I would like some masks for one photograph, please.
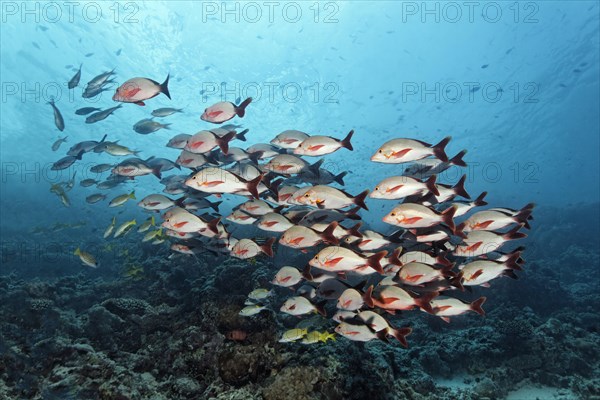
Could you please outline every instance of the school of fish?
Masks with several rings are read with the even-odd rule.
[[[246,147],[248,130],[225,122],[244,116],[253,99],[214,103],[199,116],[203,128],[194,134],[176,134],[164,145],[179,152],[175,160],[156,157],[138,158],[140,152],[105,137],[75,143],[51,168],[63,171],[83,159],[86,153],[106,153],[111,161],[94,165],[89,171],[106,179],[83,178],[78,184],[90,192],[85,201],[92,204],[108,201],[107,206],[117,208],[134,202],[150,216],[137,227],[141,241],[168,245],[173,254],[229,256],[248,261],[250,267],[257,257],[273,258],[278,251],[296,252],[297,258],[310,257],[307,263],[285,265],[273,272],[272,288],[257,288],[250,293],[239,315],[251,317],[267,310],[299,317],[316,313],[335,322],[331,331],[310,331],[306,324],[282,333],[280,342],[324,343],[338,335],[354,341],[395,340],[406,348],[411,330],[400,318],[401,311],[419,310],[447,321],[466,313],[485,314],[482,306],[487,297],[464,299],[474,286],[485,287],[500,277],[517,278],[516,272],[523,269],[522,247],[510,243],[526,236],[534,205],[529,203],[520,209],[486,208],[486,191],[472,200],[465,188],[466,175],[453,186],[438,182],[439,175],[450,167],[466,167],[464,150],[450,158],[445,151],[451,137],[443,137],[435,145],[413,138],[396,138],[374,147],[371,162],[404,165],[398,175],[376,179],[359,194],[343,191],[345,172],[335,174],[323,168],[323,156],[339,151],[353,151],[354,130],[336,137],[310,134],[297,130],[287,130],[274,136],[270,143],[256,143]],[[117,87],[111,100],[121,103],[105,110],[86,106],[77,110],[76,115],[87,115],[85,123],[101,122],[128,102],[137,107],[162,94],[171,100],[168,75],[162,84],[147,78],[133,77]],[[379,232],[363,227],[360,212],[368,210],[367,198],[389,202],[391,210],[382,218],[391,232]],[[180,108],[161,108],[153,110],[150,117],[133,124],[134,132],[145,135],[170,127],[154,119],[185,112]],[[107,194],[134,180],[157,179],[164,187],[161,191],[137,199],[135,191],[123,190],[115,196]],[[88,98],[110,89],[115,71],[102,72],[87,83],[82,96]],[[104,238],[127,236],[138,224],[135,219],[118,223],[115,215],[103,234]],[[75,186],[76,172],[68,181],[55,184],[50,189],[67,208],[71,205],[67,193]],[[218,214],[223,195],[231,195],[238,202],[229,215]],[[75,253],[86,267],[99,268],[95,256],[77,247]],[[55,126],[62,133],[66,125],[56,102],[51,101]],[[257,237],[241,237],[234,226],[248,225],[256,227]],[[70,90],[79,85],[82,65],[68,83]],[[290,295],[279,305],[272,300],[276,292]],[[58,137],[50,148],[56,152],[67,139]],[[167,176],[163,173],[173,170],[181,173]]]

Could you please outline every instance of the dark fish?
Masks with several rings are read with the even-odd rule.
[[[122,49],[118,49],[115,54],[118,56],[121,54]]]
[[[103,120],[113,113],[116,109],[120,108],[123,106],[120,104],[116,106],[103,111],[95,112],[97,113],[92,114],[86,118],[85,122],[88,123],[94,123]]]
[[[101,110],[100,108],[90,107],[84,107],[75,111],[76,114],[79,115],[86,115],[91,113],[95,111],[99,111]]]
[[[102,86],[87,86],[82,95],[83,98],[92,98],[98,95],[104,91],[106,91],[109,89]]]
[[[163,128],[169,129],[169,124],[162,124],[151,119],[144,119],[137,122],[133,127],[134,131],[140,134],[147,134],[158,131]]]
[[[56,127],[61,131],[65,130],[65,125],[64,120],[60,112],[56,106],[54,102],[54,99],[52,99],[46,104],[50,104],[52,106],[54,113],[54,119]]]
[[[80,151],[77,156],[68,156],[64,157],[56,162],[52,165],[51,170],[62,170],[67,168],[71,166],[75,161],[80,160],[81,160],[84,153],[84,151]]]
[[[110,71],[108,71],[98,75],[88,82],[87,85],[89,87],[97,87],[101,86],[106,83],[110,77],[114,74],[114,69]]]
[[[75,156],[81,152],[85,153],[94,150],[95,147],[100,143],[104,142],[105,139],[107,135],[104,135],[104,136],[100,142],[96,141],[83,141],[76,144],[71,147],[67,153],[67,155],[71,156]]]
[[[76,88],[74,87],[78,86],[81,76],[81,69],[82,65],[81,63],[79,69],[77,72],[70,80],[68,83],[68,88],[71,89]]]
[[[90,57],[94,55],[94,53],[88,53],[84,56],[86,57]]]
[[[481,66],[482,69],[486,69],[489,65],[490,64],[485,64]]]
[[[47,27],[40,25],[39,26],[38,24],[37,29],[44,31],[47,31],[48,29]]]
[[[40,47],[36,42],[32,42],[32,45],[38,49],[42,49]]]

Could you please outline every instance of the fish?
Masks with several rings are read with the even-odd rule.
[[[281,343],[286,343],[298,341],[308,334],[308,330],[306,329],[295,328],[286,331],[283,333],[279,341]]]
[[[321,243],[328,243],[337,245],[340,241],[332,234],[337,226],[337,222],[332,222],[324,232],[318,232],[310,228],[304,226],[298,225],[293,226],[284,232],[280,238],[279,243],[285,246],[297,249],[302,249],[315,246]]]
[[[136,155],[140,152],[138,151],[132,150],[125,146],[120,145],[116,143],[110,143],[105,146],[104,145],[103,151],[108,154],[110,155],[117,156]]]
[[[103,238],[107,238],[111,235],[114,230],[116,223],[116,217],[113,217],[111,224],[107,227],[103,235]]]
[[[313,312],[317,312],[325,317],[326,313],[324,308],[324,302],[316,304],[311,303],[307,298],[300,296],[294,296],[287,299],[283,304],[280,309],[283,312],[287,314],[297,316],[307,314]]]
[[[290,266],[285,266],[280,268],[273,279],[272,284],[283,287],[291,287],[301,282],[302,278],[302,274],[297,268]]]
[[[148,241],[156,239],[156,238],[161,236],[163,231],[162,228],[159,228],[159,229],[151,231],[150,231],[143,237],[142,242],[148,242]]]
[[[428,180],[422,181],[411,177],[403,176],[395,176],[387,178],[377,184],[369,196],[371,198],[393,200],[405,198],[410,196],[423,195],[427,194],[430,192],[436,195],[440,194],[435,184],[436,184],[437,175],[432,175]]]
[[[112,98],[113,101],[129,103],[133,103],[141,106],[145,105],[144,101],[152,98],[162,93],[168,98],[171,99],[168,86],[170,75],[170,73],[162,84],[150,79],[138,77],[130,79],[117,88],[115,93]]]
[[[96,112],[86,117],[85,122],[85,123],[89,124],[98,122],[104,120],[118,109],[122,107],[120,104],[116,106],[105,110]]]
[[[370,251],[377,250],[390,245],[395,241],[399,241],[398,234],[402,232],[397,232],[391,235],[389,239],[377,232],[370,230],[366,230],[359,236],[352,234],[348,235],[343,242],[350,244],[354,244],[362,251]]]
[[[173,207],[177,205],[181,206],[183,203],[183,199],[174,200],[160,194],[152,194],[145,197],[140,201],[138,202],[138,206],[147,210],[154,211],[161,211]]]
[[[138,229],[138,232],[141,233],[148,231],[152,226],[155,226],[155,220],[153,215],[152,217],[148,218],[145,222],[140,225]]]
[[[109,203],[109,207],[115,207],[120,206],[124,204],[130,199],[136,199],[135,195],[135,191],[130,192],[132,193],[127,194],[123,194],[116,197],[112,199]]]
[[[267,308],[268,307],[256,304],[244,307],[239,313],[239,315],[244,316],[252,316],[256,315],[265,310],[267,310]]]
[[[213,163],[211,159],[207,158],[207,156],[202,154],[198,154],[189,152],[183,149],[178,157],[175,162],[178,165],[191,169],[196,169],[210,163],[211,164]]]
[[[364,305],[363,294],[354,288],[348,288],[343,291],[339,297],[338,296],[336,307],[341,310],[351,311],[355,311],[361,309]]]
[[[97,111],[101,111],[101,108],[91,107],[82,107],[84,108],[77,109],[75,112],[75,114],[80,115],[87,115],[93,112]]]
[[[273,295],[273,291],[266,289],[260,288],[252,291],[248,296],[249,299],[256,300],[263,300],[267,298],[272,295]]]
[[[78,70],[74,76],[69,80],[68,84],[68,88],[71,89],[72,89],[78,86],[80,81],[81,76],[81,72],[82,64],[80,64],[80,66]]]
[[[114,236],[114,238],[117,238],[126,234],[136,225],[136,221],[137,220],[133,219],[132,220],[125,222],[118,227],[115,231]]]
[[[456,208],[449,208],[441,213],[431,208],[420,204],[412,203],[404,203],[397,206],[381,219],[386,223],[404,228],[426,228],[438,225],[444,223],[453,231],[455,231],[455,225],[453,219]]]
[[[102,163],[104,164],[98,164],[94,166],[91,167],[90,170],[93,173],[101,173],[109,170],[113,168],[115,166],[112,164]]]
[[[321,168],[316,172],[309,169],[301,172],[297,176],[286,181],[288,183],[308,183],[314,185],[328,185],[334,182],[342,186],[346,186],[343,178],[348,174],[347,170],[336,175],[325,169]]]
[[[233,118],[237,115],[241,118],[245,116],[245,109],[252,101],[251,96],[237,106],[230,102],[219,102],[205,109],[200,118],[204,121],[217,124],[220,124]]]
[[[60,138],[60,137],[53,143],[51,149],[53,150],[51,151],[56,151],[60,148],[61,144],[66,142],[67,140],[67,136],[63,137],[65,138]]]
[[[62,132],[65,128],[65,125],[64,120],[61,113],[55,104],[55,102],[53,98],[46,104],[50,104],[53,109],[55,126]]]
[[[355,130],[351,130],[345,138],[341,140],[326,136],[319,136],[317,135],[307,138],[296,147],[293,151],[294,154],[308,156],[320,156],[333,153],[342,148],[345,148],[351,151],[353,150],[351,142],[350,143]]]
[[[314,164],[310,164],[304,160],[294,155],[281,154],[271,159],[267,164],[262,167],[266,170],[285,175],[298,174],[309,169],[317,173],[324,160],[320,160]]]
[[[529,228],[528,219],[533,211],[534,205],[529,203],[516,213],[490,210],[477,212],[473,214],[464,222],[459,225],[459,228],[465,232],[477,230],[496,231],[510,226],[516,224],[523,224],[523,226]]]
[[[152,174],[161,179],[161,174],[159,167],[152,167],[142,160],[138,158],[129,158],[116,165],[112,170],[113,174],[131,178]]]
[[[207,167],[194,174],[184,182],[186,186],[207,193],[219,193],[217,194],[227,193],[243,195],[251,195],[258,200],[259,197],[258,186],[264,176],[260,175],[252,180],[248,181],[228,171],[215,167]]]
[[[140,134],[147,134],[155,132],[161,129],[171,129],[168,127],[172,124],[162,124],[158,122],[151,119],[144,119],[137,122],[133,127],[134,131]]]
[[[90,204],[94,204],[105,199],[106,199],[107,196],[99,193],[97,194],[93,194],[86,197],[86,202]]]
[[[320,342],[326,343],[327,341],[331,340],[335,341],[335,333],[313,331],[308,333],[302,338],[301,343],[306,345],[313,344]]]
[[[252,154],[255,153],[259,153],[259,159],[265,159],[274,157],[280,154],[282,150],[275,146],[271,144],[261,143],[256,144],[252,145],[246,149],[248,153]]]
[[[222,137],[210,131],[203,130],[196,133],[187,140],[184,150],[192,153],[201,154],[206,153],[218,146],[224,154],[228,154],[229,142],[234,139],[236,135],[235,131],[231,131]]]
[[[519,225],[505,233],[498,233],[489,231],[477,230],[468,232],[463,240],[463,244],[459,244],[453,252],[454,255],[464,257],[475,257],[496,251],[503,246],[506,242],[527,237],[525,233],[519,232],[523,225]]]
[[[428,264],[416,262],[411,262],[403,265],[398,273],[398,277],[401,283],[410,286],[421,286],[434,281],[454,278],[456,275],[452,270],[454,265],[450,264],[440,269],[435,268]]]
[[[164,117],[169,116],[176,113],[182,113],[184,109],[170,108],[166,107],[168,108],[159,108],[152,111],[151,115],[157,117]]]
[[[188,141],[192,136],[193,135],[185,134],[178,134],[169,140],[166,146],[171,148],[180,149],[184,149]]]
[[[433,314],[439,317],[443,320],[448,323],[450,322],[450,317],[464,314],[470,311],[485,317],[485,313],[481,306],[486,302],[486,297],[481,297],[470,303],[454,298],[446,296],[439,296],[431,301],[431,305],[433,310]]]
[[[230,215],[226,217],[226,220],[242,225],[248,225],[252,224],[257,221],[257,218],[243,211],[238,209],[238,210],[233,211]]]
[[[363,297],[365,304],[372,308],[376,306],[387,311],[408,310],[415,308],[419,308],[428,313],[433,314],[433,310],[430,304],[431,300],[438,296],[439,292],[431,292],[418,295],[413,294],[395,285],[379,285],[375,291],[373,285],[368,288]]]
[[[366,210],[368,210],[365,199],[369,193],[368,189],[355,196],[353,196],[342,190],[323,185],[318,185],[310,188],[298,199],[299,203],[323,209],[339,209],[351,206],[356,205]]]
[[[476,260],[463,265],[459,266],[460,272],[458,277],[459,281],[462,286],[483,286],[488,287],[490,281],[501,276],[507,276],[517,280],[517,277],[513,271],[521,271],[522,269],[521,265],[517,262],[520,258],[520,254],[517,252],[511,256],[505,261],[501,262],[490,260]]]
[[[449,136],[440,141],[438,144],[434,145],[414,139],[394,139],[387,142],[378,149],[375,154],[371,157],[371,161],[383,163],[389,163],[396,164],[420,160],[428,157],[433,156],[444,162],[449,161],[444,149],[451,139]]]
[[[464,216],[469,212],[475,208],[478,207],[486,206],[488,203],[484,200],[487,195],[487,191],[483,191],[474,201],[455,201],[449,204],[448,207],[454,207],[456,210],[455,214],[455,218]]]
[[[212,202],[206,199],[195,199],[191,198],[189,199],[185,199],[185,202],[182,203],[182,207],[189,211],[195,211],[204,209],[208,208],[212,208],[215,212],[219,212],[219,206],[222,202],[220,201],[216,202]]]
[[[374,272],[384,273],[380,261],[387,255],[387,251],[382,251],[368,257],[349,249],[338,246],[330,246],[323,249],[309,261],[309,265],[329,271],[338,272],[342,272],[365,269],[369,268]]]
[[[230,331],[224,336],[228,339],[237,342],[242,342],[247,339],[248,333],[242,330],[236,329],[234,330]]]
[[[90,254],[90,253],[83,251],[78,247],[77,248],[74,252],[74,255],[78,256],[84,265],[94,268],[98,268],[98,263],[95,258],[95,257]]]
[[[239,209],[251,215],[256,216],[261,216],[272,212],[276,209],[265,201],[258,199],[254,199],[256,200],[251,200],[241,204],[239,207]]]
[[[356,320],[365,324],[372,332],[376,333],[376,338],[384,340],[389,335],[397,339],[403,347],[409,347],[405,337],[412,333],[412,329],[408,327],[400,328],[397,329],[390,326],[390,324],[380,315],[372,311],[363,311],[357,314]],[[344,336],[352,338],[352,332],[346,330]],[[342,322],[342,324],[347,324],[347,322]],[[356,340],[356,336],[355,338],[352,340]]]
[[[84,187],[88,187],[94,185],[98,183],[99,182],[94,179],[89,178],[80,181],[80,186]]]
[[[68,168],[75,163],[75,161],[81,160],[84,153],[83,149],[78,155],[74,156],[68,155],[53,163],[51,170],[62,170]]]
[[[268,239],[264,244],[260,245],[254,241],[250,239],[243,238],[236,243],[231,250],[231,256],[241,259],[247,259],[255,257],[262,253],[269,257],[273,257],[273,251],[272,246],[276,239],[272,238]]]
[[[173,207],[163,214],[162,219],[163,217],[162,227],[183,233],[196,232],[203,232],[210,229],[213,233],[218,233],[217,226],[221,218],[217,218],[209,222],[204,221],[204,220],[180,207]]]
[[[403,175],[412,177],[423,180],[427,179],[433,175],[438,175],[447,170],[452,166],[466,167],[467,165],[462,158],[467,154],[466,150],[463,150],[456,155],[445,162],[437,158],[427,158],[415,161],[408,167],[404,170]]]
[[[275,138],[270,141],[270,143],[278,147],[285,149],[295,149],[301,143],[310,137],[309,135],[303,132],[296,130],[286,130],[277,135]]]
[[[257,227],[265,231],[274,232],[284,232],[295,225],[292,222],[284,216],[280,214],[274,212],[270,212],[260,217],[256,222]]]

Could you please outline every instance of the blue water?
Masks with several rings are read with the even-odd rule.
[[[80,2],[72,8],[67,3],[19,2],[2,2],[0,63],[1,85],[1,229],[4,255],[0,275],[43,265],[37,272],[47,280],[74,273],[103,275],[101,271],[85,269],[71,253],[80,244],[98,250],[104,245],[102,233],[116,212],[106,202],[86,204],[85,197],[97,191],[79,186],[80,179],[97,177],[88,168],[98,163],[115,161],[109,155],[89,153],[68,170],[50,171],[50,166],[78,141],[99,140],[103,136],[137,150],[144,159],[154,155],[174,160],[180,152],[164,146],[175,133],[194,133],[209,126],[199,118],[205,108],[219,101],[238,102],[250,96],[254,98],[244,117],[230,121],[249,129],[248,141],[237,146],[267,142],[286,128],[341,138],[354,128],[353,153],[343,149],[326,157],[325,167],[335,173],[348,171],[345,190],[355,195],[400,170],[398,166],[373,163],[368,159],[383,142],[398,137],[411,137],[432,143],[452,135],[447,151],[451,156],[466,148],[467,169],[450,168],[439,180],[453,184],[466,172],[468,191],[473,197],[486,190],[489,205],[518,208],[532,201],[544,216],[539,233],[531,237],[528,245],[541,255],[550,235],[540,231],[556,231],[573,242],[559,244],[569,248],[581,236],[590,241],[586,250],[599,254],[598,238],[600,97],[599,5],[593,1],[447,3],[439,2],[279,2],[271,8],[266,2]],[[114,106],[111,90],[92,100],[80,97],[86,82],[102,72],[115,69],[117,85],[137,75],[162,82],[169,73],[171,100],[161,94],[142,107],[127,103],[104,121],[89,125],[74,110],[87,106],[105,108]],[[141,136],[131,128],[158,107],[182,107],[185,112],[165,118],[172,128]],[[109,191],[109,198],[135,189],[138,200],[163,188],[151,174]],[[380,220],[396,203],[368,199],[369,211],[360,214],[373,229],[391,230]],[[65,208],[49,189],[52,184],[69,180],[76,170],[77,185],[68,193],[72,205]],[[117,211],[120,222],[137,217],[138,224],[148,216],[131,202]],[[58,223],[74,224],[83,221],[85,226],[57,233],[50,231],[34,236],[31,230],[49,228]],[[48,102],[53,97],[65,120],[66,130],[58,132]],[[81,85],[71,91],[65,86],[82,63]],[[223,214],[244,199],[224,195]],[[50,148],[55,140],[68,135],[68,141],[55,153]],[[565,212],[589,211],[572,221]],[[56,244],[64,255],[53,259]],[[166,248],[157,249],[165,260],[169,254]],[[587,222],[592,236],[585,236]]]

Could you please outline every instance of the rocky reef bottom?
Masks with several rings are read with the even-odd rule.
[[[397,319],[414,327],[407,350],[394,343],[377,342],[357,343],[338,337],[336,341],[311,345],[277,342],[282,331],[295,326],[301,319],[267,311],[253,317],[238,316],[248,292],[257,287],[267,287],[276,268],[269,264],[176,257],[169,259],[163,254],[139,254],[143,273],[95,275],[86,269],[54,279],[35,278],[37,270],[23,274],[4,270],[0,280],[0,399],[170,399],[265,399],[468,399],[600,399],[600,293],[598,285],[598,249],[588,246],[554,244],[557,233],[545,228],[531,234],[533,242],[551,246],[553,253],[532,245],[525,272],[518,281],[502,279],[476,294],[488,295],[487,316],[468,315],[456,317],[449,324],[419,311],[408,312]],[[330,321],[308,316],[314,329],[333,328]],[[271,300],[273,309],[277,310],[285,293]]]

